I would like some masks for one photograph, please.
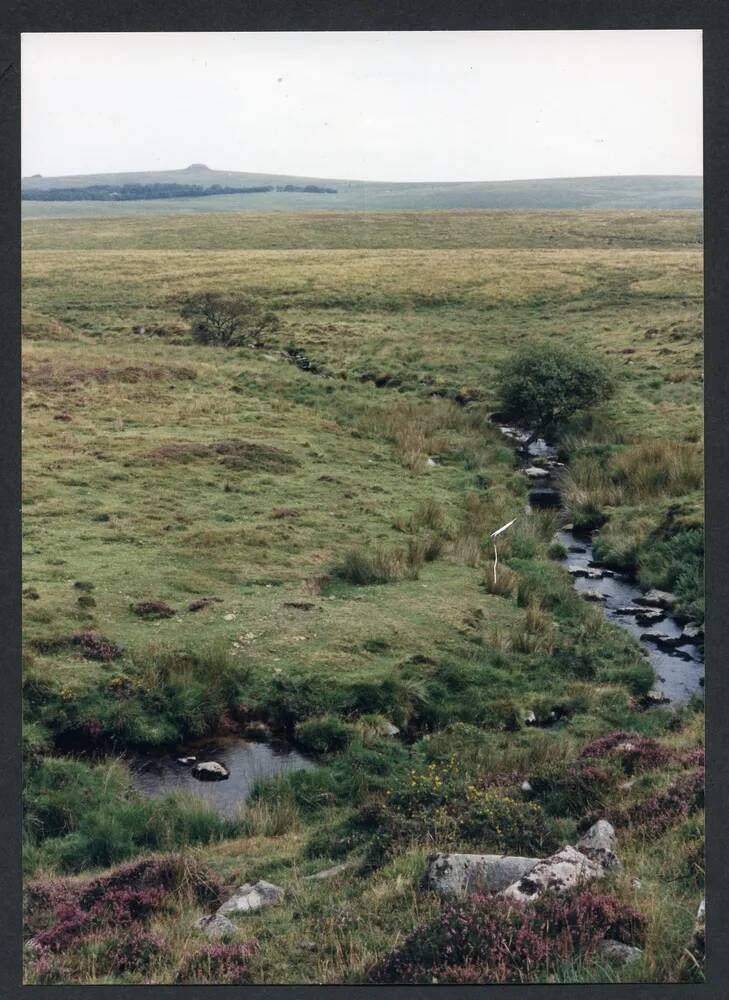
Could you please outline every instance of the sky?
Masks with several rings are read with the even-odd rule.
[[[475,181],[627,174],[698,174],[702,173],[701,31],[643,31],[463,32],[83,33],[25,33],[22,38],[22,173],[54,175],[177,169],[198,161],[216,169],[383,181]]]

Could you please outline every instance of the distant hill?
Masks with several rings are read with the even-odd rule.
[[[170,184],[234,187],[274,187],[273,191],[198,198],[170,198],[146,201],[102,202],[23,202],[23,214],[27,217],[52,216],[119,215],[146,213],[233,211],[394,211],[401,210],[430,211],[461,209],[594,209],[598,210],[667,209],[701,209],[704,192],[701,176],[621,176],[474,182],[378,182],[215,170],[197,163],[180,170],[45,177],[37,175],[22,179],[22,192],[53,188],[62,189],[95,185]],[[336,188],[337,194],[275,191],[286,185]]]

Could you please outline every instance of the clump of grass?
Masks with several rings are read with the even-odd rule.
[[[549,614],[544,611],[538,604],[532,604],[528,606],[521,626],[512,630],[511,646],[515,651],[528,654],[539,652],[550,654],[554,648],[555,636],[554,624]]]
[[[352,740],[352,728],[333,715],[327,715],[317,718],[312,718],[297,724],[294,731],[296,741],[304,751],[316,754],[334,753],[345,749]]]
[[[382,584],[417,578],[424,559],[424,552],[419,550],[417,546],[411,546],[406,549],[396,548],[388,549],[381,546],[377,546],[372,549],[355,548],[346,553],[341,563],[333,571],[333,575],[350,584],[360,586]]]
[[[516,573],[507,567],[500,564],[496,564],[496,570],[494,574],[494,562],[486,562],[485,571],[482,584],[487,593],[504,597],[511,597],[517,589],[518,581],[518,577]]]
[[[647,441],[624,449],[616,455],[613,466],[613,479],[624,491],[630,501],[638,502],[661,495],[678,496],[703,488],[703,450],[700,444],[678,441]]]

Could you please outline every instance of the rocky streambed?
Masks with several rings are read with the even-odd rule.
[[[567,555],[563,562],[572,576],[575,589],[587,599],[600,605],[606,619],[633,635],[655,672],[657,681],[650,698],[651,703],[668,702],[683,705],[704,684],[704,663],[700,645],[703,640],[703,628],[695,623],[680,624],[671,612],[676,599],[670,594],[658,591],[643,592],[631,577],[600,565],[594,558],[591,532],[579,532],[566,524],[555,537],[566,549]],[[557,450],[541,438],[531,441],[528,433],[508,425],[499,424],[500,429],[513,445],[519,466],[530,482],[529,503],[532,508],[559,507],[561,503],[559,478],[564,465],[558,459]]]

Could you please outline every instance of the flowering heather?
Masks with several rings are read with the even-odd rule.
[[[176,610],[172,608],[163,601],[148,601],[146,602],[137,602],[131,606],[133,612],[138,616],[143,618],[152,620],[163,619],[172,617],[176,614]]]
[[[251,982],[249,961],[258,949],[258,943],[254,938],[241,944],[216,944],[205,947],[194,953],[185,960],[177,972],[176,983],[190,983],[199,982],[215,984],[247,984]]]
[[[613,755],[621,757],[623,769],[628,774],[657,769],[666,765],[674,759],[675,754],[652,738],[633,735],[622,732],[616,732],[596,740],[586,746],[581,753],[581,758],[594,758],[599,759]]]
[[[683,776],[665,790],[642,802],[636,804],[622,814],[621,819],[631,824],[640,826],[646,835],[657,836],[681,819],[704,807],[704,768],[699,768],[690,774]]]
[[[97,972],[99,967],[124,974],[140,975],[146,973],[153,964],[164,952],[164,940],[136,926],[123,934],[112,933],[102,940],[97,960]]]
[[[612,752],[617,745],[632,739],[631,734],[621,731],[617,731],[596,739],[585,746],[581,752],[580,757],[585,758],[601,758]]]
[[[571,960],[578,953],[589,953],[602,938],[641,944],[644,940],[646,921],[640,914],[614,897],[582,890],[565,897],[545,895],[529,905],[511,902],[494,895],[478,895],[461,902],[446,905],[435,920],[416,929],[403,944],[370,970],[368,980],[379,983],[484,982],[525,982],[547,972],[558,963]]]
[[[172,856],[149,859],[120,867],[110,875],[99,877],[83,883],[57,880],[30,883],[26,892],[26,925],[31,932],[36,931],[32,943],[37,951],[62,952],[78,945],[89,935],[111,928],[124,928],[131,934],[140,932],[145,921],[166,905],[172,893],[187,888],[199,903],[218,903],[223,895],[223,887],[215,875],[203,866],[186,864],[181,859]]]
[[[120,657],[123,652],[122,648],[116,645],[107,638],[91,631],[82,631],[74,634],[71,638],[71,642],[80,648],[81,655],[87,659],[102,661],[108,661]]]
[[[705,749],[702,745],[701,747],[696,747],[682,755],[680,759],[681,764],[686,767],[704,767],[705,763]]]

